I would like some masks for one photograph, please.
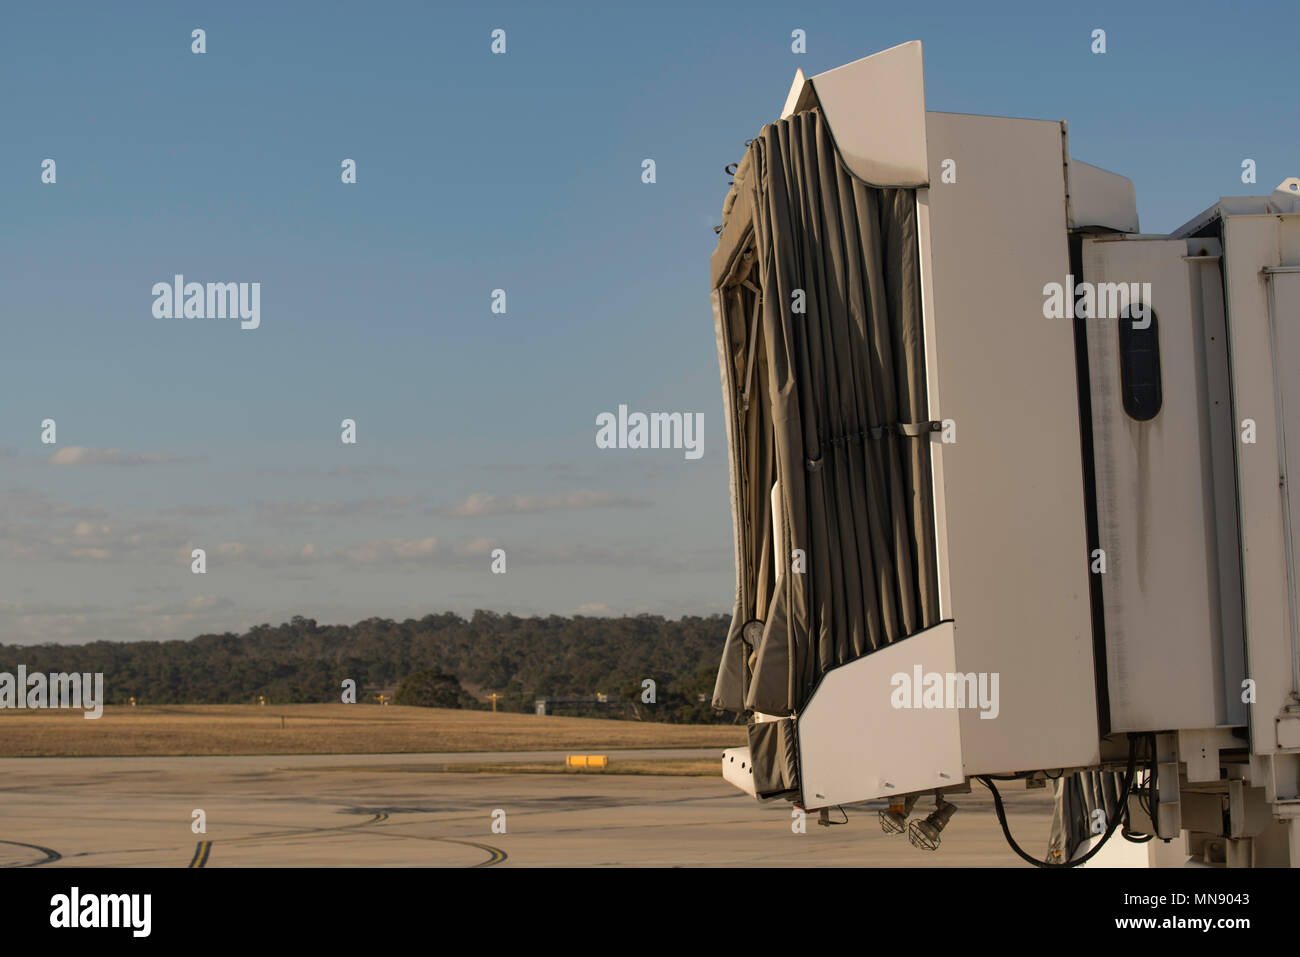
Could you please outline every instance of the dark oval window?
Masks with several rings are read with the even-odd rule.
[[[1162,401],[1158,332],[1158,321],[1154,310],[1148,310],[1149,323],[1144,323],[1140,316],[1133,318],[1120,318],[1119,323],[1119,339],[1122,401],[1126,413],[1137,421],[1150,421],[1160,412]]]

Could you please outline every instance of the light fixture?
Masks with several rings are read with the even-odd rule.
[[[957,809],[956,805],[946,802],[941,795],[936,793],[936,808],[921,822],[912,821],[908,828],[909,841],[915,847],[927,850],[936,850],[941,842],[941,833]]]
[[[910,814],[918,798],[917,794],[912,794],[900,801],[892,800],[887,810],[878,811],[881,828],[885,833],[902,834],[906,828],[906,819]]]

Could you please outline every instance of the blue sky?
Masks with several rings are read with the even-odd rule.
[[[707,283],[727,165],[780,109],[796,67],[811,75],[910,39],[924,41],[929,109],[1069,120],[1072,154],[1134,180],[1144,231],[1168,231],[1223,196],[1266,191],[1300,169],[1293,36],[1283,4],[1093,4],[1055,14],[1039,4],[812,4],[234,4],[14,5],[0,33],[0,196],[6,224],[0,235],[0,643],[184,637],[302,615],[333,622],[482,608],[523,613],[727,613],[733,585],[724,429]],[[261,282],[262,327],[153,318],[151,288],[180,272],[190,280]],[[704,413],[704,457],[688,461],[679,450],[596,450],[595,416],[618,408]],[[208,549],[208,574],[190,574],[189,548]],[[58,446],[39,444],[42,419],[57,420]],[[355,447],[338,441],[342,418],[359,423]],[[1240,184],[1240,162],[1257,160],[1258,186]],[[490,573],[488,551],[506,549],[508,573]],[[1092,29],[1106,29],[1108,53],[1089,52]],[[357,161],[357,184],[340,183],[342,159]],[[40,163],[55,158],[58,183],[41,184]],[[507,53],[489,52],[492,29],[506,30]],[[207,53],[191,54],[192,29],[206,30]],[[790,32],[807,31],[807,53],[791,53]],[[489,310],[495,288],[507,290],[506,315]],[[657,183],[641,183],[642,159],[656,160]]]

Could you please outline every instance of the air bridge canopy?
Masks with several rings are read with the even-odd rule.
[[[738,600],[713,703],[719,707],[785,717],[801,711],[814,687],[827,671],[938,623],[939,605],[929,458],[931,428],[925,386],[915,185],[926,181],[924,107],[919,44],[912,43],[813,78],[811,105],[764,128],[745,157],[715,262],[715,316],[728,410],[739,577]],[[852,79],[888,87],[894,75],[907,94],[873,118],[871,102],[849,96]],[[765,727],[755,734],[784,754],[782,731]],[[850,135],[835,136],[824,109],[836,112]]]
[[[751,715],[748,776],[756,796],[801,798],[805,807],[884,796],[901,781],[959,784],[966,775],[1092,764],[1098,755],[1074,343],[1071,324],[1042,318],[1042,287],[1069,272],[1064,124],[925,112],[921,44],[909,43],[809,79],[797,75],[781,118],[763,127],[738,164],[711,265],[713,309],[727,423],[737,575],[735,606],[715,688],[713,706]],[[1001,674],[1000,720],[982,720],[973,710],[937,720],[853,701],[924,662],[948,662],[955,672]],[[1085,204],[1088,218],[1123,217],[1105,206],[1111,188],[1102,174]],[[947,158],[958,163],[958,184],[937,185]],[[924,633],[911,652],[877,656]],[[908,753],[936,756],[924,766],[905,766]],[[861,744],[866,727],[883,740]]]

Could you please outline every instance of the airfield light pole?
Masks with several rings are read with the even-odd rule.
[[[495,692],[489,694],[487,697],[491,700],[493,713],[496,713],[497,709],[497,700],[504,696]]]

